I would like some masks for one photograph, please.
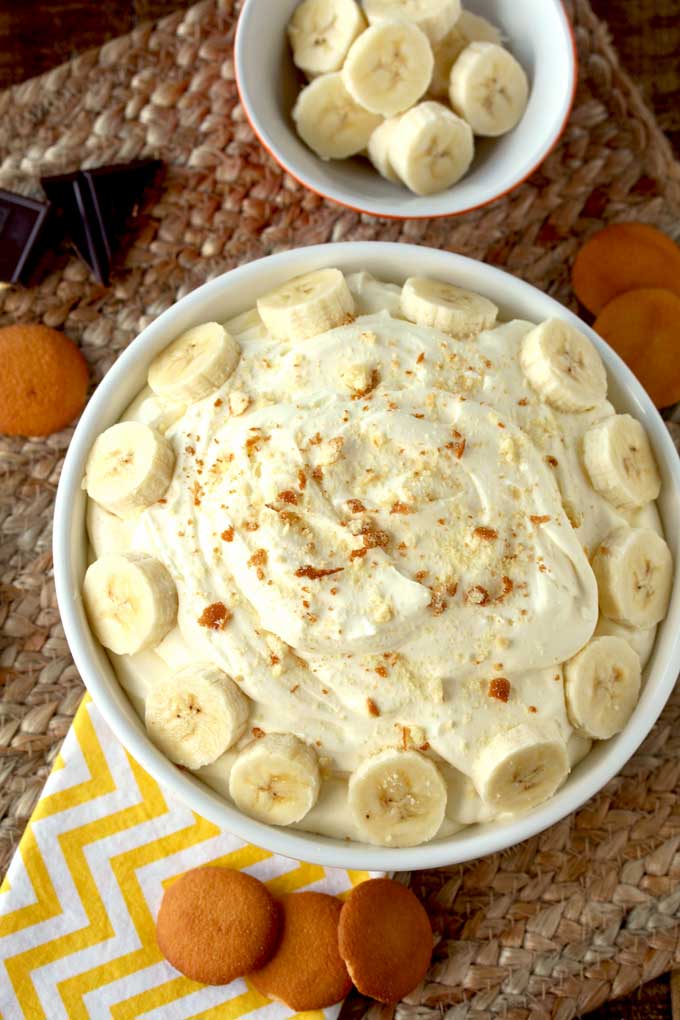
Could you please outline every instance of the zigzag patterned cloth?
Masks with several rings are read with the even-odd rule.
[[[272,1020],[295,1016],[309,1020],[334,1020],[340,1008],[295,1015],[282,1004],[269,1002],[242,979],[222,987],[206,987],[181,976],[162,957],[155,942],[154,921],[165,886],[186,869],[211,862],[245,870],[264,881],[274,894],[309,888],[341,895],[370,876],[368,872],[350,872],[299,863],[243,843],[169,797],[115,740],[89,696],[83,701],[0,891],[0,1020],[238,1020],[245,1017]]]

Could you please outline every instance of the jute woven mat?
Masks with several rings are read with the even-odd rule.
[[[676,236],[680,230],[680,170],[651,115],[620,68],[605,31],[585,0],[569,0],[582,69],[575,108],[561,144],[529,181],[496,204],[454,221],[395,223],[363,217],[320,200],[283,175],[255,141],[237,101],[231,49],[237,2],[206,0],[191,9],[148,26],[0,95],[0,187],[36,194],[38,175],[148,156],[161,157],[169,168],[163,185],[147,204],[126,259],[109,290],[96,286],[76,258],[64,259],[38,288],[0,294],[0,323],[37,319],[62,328],[82,345],[96,381],[143,326],[199,283],[242,262],[295,245],[343,239],[402,240],[456,250],[505,267],[571,305],[568,266],[583,238],[604,222],[633,218],[655,223]],[[399,1020],[429,1020],[448,1008],[448,1020],[569,1018],[624,993],[680,962],[680,691],[676,693],[643,748],[614,781],[579,813],[518,848],[463,867],[413,875],[413,884],[429,906],[440,938],[429,978],[396,1012]],[[0,870],[4,870],[83,692],[60,627],[51,573],[50,530],[55,489],[70,430],[41,441],[0,440]],[[345,1010],[359,1016],[367,1004],[353,999]]]

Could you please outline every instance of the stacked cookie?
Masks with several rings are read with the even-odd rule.
[[[291,1010],[304,1011],[324,1008],[342,1000],[354,984],[361,993],[384,1003],[398,1002],[422,980],[429,965],[433,945],[431,925],[423,907],[410,890],[390,879],[376,879],[357,885],[344,903],[330,895],[313,892],[292,893],[276,900],[258,879],[228,868],[207,866],[188,871],[166,890],[157,919],[157,942],[165,958],[188,978],[208,984],[222,985],[244,976],[261,994],[286,1004]]]

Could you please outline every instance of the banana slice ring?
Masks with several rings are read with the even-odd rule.
[[[125,555],[105,555],[88,566],[83,583],[84,604],[93,630],[102,645],[117,654],[133,654],[156,645],[164,638],[174,623],[177,615],[178,602],[175,584],[167,569],[159,560],[145,554],[129,553]]]
[[[366,20],[355,0],[304,0],[295,9],[288,26],[288,34],[292,49],[294,64],[311,77],[339,70],[353,41],[366,27]]]
[[[468,339],[493,326],[497,320],[498,309],[496,305],[485,297],[447,283],[426,278],[412,277],[406,281],[402,290],[401,303],[403,313],[410,320],[418,324],[439,329],[458,339]]]
[[[565,780],[569,772],[569,763],[565,747],[559,740],[547,738],[522,723],[493,737],[478,757],[473,768],[473,780],[482,799],[499,812],[519,812],[531,809],[549,798]]]
[[[367,147],[370,137],[381,121],[380,116],[357,103],[346,87],[341,72],[336,72],[323,75],[315,79],[299,93],[292,114],[298,133],[307,146],[323,159],[343,159],[360,153]]]
[[[546,403],[558,410],[568,412],[581,412],[595,407],[606,398],[607,382],[604,366],[592,343],[577,330],[562,320],[550,319],[537,326],[525,336],[520,355],[521,367],[530,385]]]
[[[212,763],[234,744],[243,735],[249,715],[249,701],[230,677],[213,665],[199,665],[187,667],[166,678],[164,682],[152,685],[145,703],[145,723],[148,732],[154,742],[170,760],[187,768],[198,769]]]
[[[257,307],[262,320],[275,337],[288,340],[305,339],[346,323],[354,316],[354,301],[342,273],[336,269],[324,269],[298,277],[258,300]]]
[[[279,825],[288,825],[301,820],[313,807],[318,797],[321,783],[317,757],[313,749],[292,734],[271,733],[256,740],[243,750],[232,767],[229,782],[230,795],[240,809],[258,820]]]
[[[439,192],[452,185],[467,172],[474,156],[474,141],[471,126],[440,103],[428,101],[420,103],[401,116],[389,142],[389,160],[398,177],[416,194],[425,195]]]
[[[435,763],[417,751],[389,748],[364,760],[350,777],[348,788],[348,802],[354,820],[362,835],[368,842],[378,845],[401,847],[417,845],[430,839],[438,832],[444,818],[447,794],[446,785]]]
[[[385,120],[372,132],[368,144],[368,156],[375,169],[386,179],[394,183],[401,183],[401,179],[394,168],[390,156],[390,146],[401,117],[396,116]]]
[[[173,401],[191,403],[204,398],[222,385],[234,371],[240,358],[240,347],[234,338],[217,322],[209,322],[194,327],[183,334],[161,352],[151,364],[148,374],[149,387],[157,394]]]
[[[632,627],[647,628],[659,623],[665,615],[670,597],[672,578],[672,557],[666,542],[651,529],[622,527],[611,533],[596,551],[592,565],[598,584],[600,610],[606,617]]]
[[[617,508],[630,510],[641,506],[657,498],[661,488],[661,480],[648,438],[642,425],[629,415],[613,415],[586,431],[583,440],[583,452],[586,469],[594,488]]]
[[[417,26],[434,43],[442,39],[454,26],[461,15],[461,7],[460,0],[364,0],[364,10],[370,24],[378,24],[383,21],[407,21]]]
[[[409,109],[421,98],[428,88],[434,63],[431,47],[427,37],[413,22],[386,21],[373,24],[355,40],[350,49],[342,69],[342,76],[346,89],[358,104],[375,114],[390,117]]]
[[[464,49],[451,68],[449,88],[449,97],[452,109],[467,121],[477,136],[496,137],[511,131],[517,124],[525,112],[529,94],[529,85],[526,74],[517,60],[504,48],[494,43],[478,41],[471,43]]]
[[[89,497],[106,510],[122,518],[130,517],[159,500],[165,493],[170,483],[175,465],[175,455],[170,442],[154,429],[139,422],[128,421],[116,424],[101,434],[94,443],[86,464],[85,485]]]
[[[595,739],[607,739],[622,730],[630,717],[638,701],[641,682],[640,658],[625,640],[614,636],[601,636],[592,640],[574,657],[565,664],[565,693],[570,721],[582,734]]]
[[[452,29],[438,42],[433,44],[434,66],[432,78],[429,89],[430,94],[439,99],[448,101],[450,78],[452,66],[465,48],[472,42],[479,41],[490,42],[500,46],[502,42],[500,30],[484,18],[469,11],[462,11]]]

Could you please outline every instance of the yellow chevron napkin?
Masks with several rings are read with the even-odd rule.
[[[181,976],[161,957],[154,936],[154,921],[165,886],[177,875],[200,864],[214,863],[242,869],[264,881],[274,894],[307,888],[341,895],[370,876],[368,872],[350,872],[291,861],[240,841],[169,797],[113,737],[90,698],[85,697],[0,890],[0,1020],[239,1020],[250,1016],[262,1020],[278,1020],[295,1015],[283,1005],[271,1002],[241,980],[224,987],[205,987]],[[335,1020],[339,1007],[295,1016],[305,1020]]]

